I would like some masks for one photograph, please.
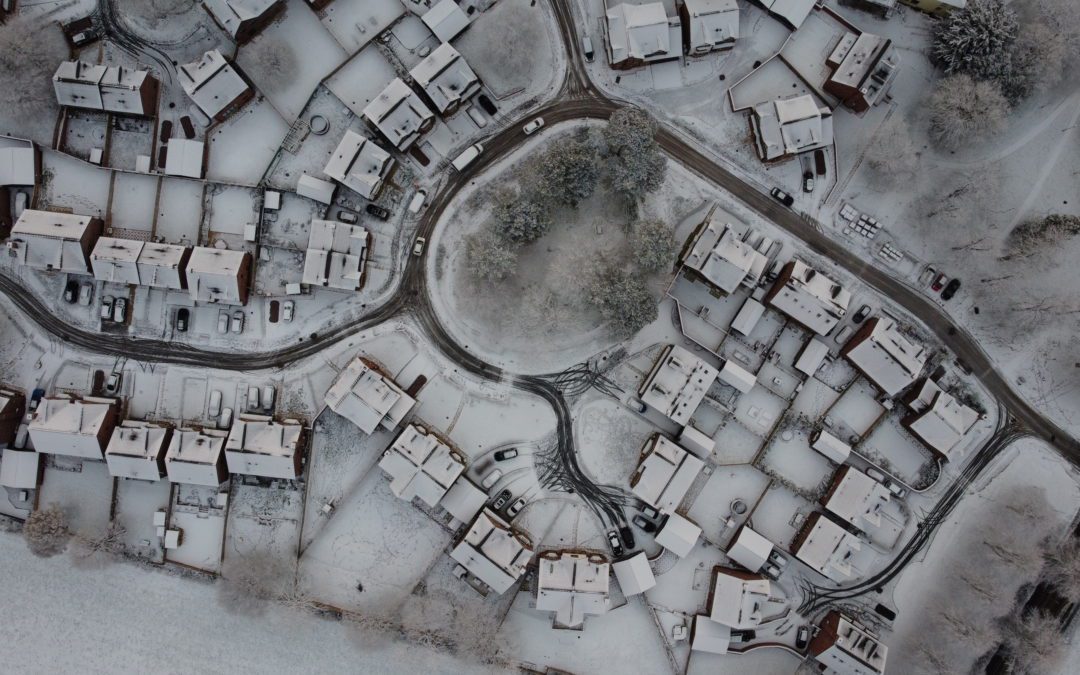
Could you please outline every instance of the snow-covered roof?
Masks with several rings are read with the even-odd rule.
[[[540,556],[537,587],[536,610],[555,612],[553,623],[555,627],[575,629],[582,627],[586,615],[603,615],[609,608],[610,564],[600,556],[592,556],[582,553],[548,551]]]
[[[932,403],[921,413],[917,413],[904,419],[903,423],[915,436],[931,449],[947,459],[952,459],[951,454],[954,449],[979,418],[979,413],[971,408],[961,403],[949,393],[940,390],[932,397]]]
[[[434,115],[415,92],[401,78],[395,78],[382,92],[364,108],[364,115],[398,150],[406,150],[434,123]]]
[[[204,170],[205,145],[202,141],[174,138],[169,141],[167,145],[164,173],[168,175],[202,179]]]
[[[692,650],[716,654],[727,654],[731,639],[731,629],[727,626],[711,620],[707,615],[695,615],[691,632],[690,645]]]
[[[410,71],[410,75],[416,84],[423,89],[439,113],[444,113],[455,108],[462,102],[480,91],[480,82],[475,73],[458,51],[449,44],[444,42]]]
[[[719,379],[725,383],[733,387],[742,393],[747,393],[756,385],[756,376],[729,358],[724,363],[719,372]]]
[[[627,60],[654,61],[681,55],[682,51],[680,41],[680,24],[677,16],[669,20],[662,2],[652,2],[638,5],[623,3],[608,8],[606,14],[610,64],[615,65]]]
[[[332,203],[335,187],[333,183],[315,177],[304,173],[298,180],[297,189],[297,194],[328,205]]]
[[[358,193],[361,197],[371,200],[375,199],[381,190],[387,176],[395,165],[395,160],[384,150],[370,140],[351,130],[347,130],[323,171],[326,175]]]
[[[533,553],[531,545],[524,535],[512,529],[510,525],[492,511],[485,508],[477,517],[463,538],[451,552],[451,557],[463,566],[470,573],[498,594],[506,592],[523,573]]]
[[[812,10],[817,0],[757,0],[757,2],[779,20],[794,30],[800,27]]]
[[[702,52],[727,45],[739,37],[739,10],[736,0],[682,0],[689,19],[689,42],[688,49],[690,53]]]
[[[197,62],[180,65],[177,70],[180,83],[186,93],[209,118],[216,118],[237,101],[248,94],[249,88],[246,82],[228,62],[219,50],[206,51]],[[171,152],[173,144],[170,140],[169,147]]]
[[[840,675],[882,675],[885,671],[888,649],[878,637],[836,610],[832,610],[821,620],[817,636],[810,644],[810,653],[821,665],[825,672]]]
[[[166,468],[168,477],[171,482],[211,486],[218,486],[227,476],[224,466],[224,449],[227,433],[223,431],[209,430],[178,429],[173,433],[166,456]]]
[[[771,592],[771,585],[768,580],[759,576],[736,570],[722,567],[715,567],[710,596],[710,620],[735,629],[747,629],[757,627],[766,616],[765,611]]]
[[[156,81],[147,70],[137,70],[120,66],[109,66],[100,81],[102,106],[105,111],[122,114],[146,116],[155,114],[155,110],[147,108],[147,103],[152,101],[154,90],[149,88],[156,87]]]
[[[684,264],[697,272],[713,285],[728,294],[732,293],[742,284],[752,285],[756,283],[767,262],[767,258],[741,239],[730,225],[717,221],[715,206],[684,259]]]
[[[333,411],[349,420],[367,434],[372,434],[380,424],[387,429],[394,429],[415,405],[415,399],[408,395],[395,383],[366,362],[362,357],[357,357],[339,374],[325,396],[326,403]]]
[[[27,450],[19,450],[11,448],[4,448],[0,460],[0,486],[8,488],[30,490],[37,488],[40,463],[40,456],[38,452]]]
[[[30,142],[23,147],[6,147],[0,148],[0,186],[28,186],[35,185],[37,176],[36,165],[36,155],[34,147]]]
[[[921,373],[927,360],[926,348],[913,343],[900,333],[894,321],[881,317],[874,317],[867,321],[849,340],[841,352],[855,367],[888,396],[892,397],[913,383]]]
[[[629,558],[612,563],[612,567],[624,596],[628,597],[643,593],[656,585],[655,577],[644,550]]]
[[[456,520],[463,522],[469,522],[476,516],[487,501],[487,494],[462,474],[452,485],[442,498],[440,506]]]
[[[676,513],[671,513],[664,524],[657,532],[655,536],[655,542],[679,557],[686,557],[692,550],[701,534],[701,528],[697,525],[684,517]]]
[[[825,430],[820,430],[811,436],[811,447],[829,459],[838,464],[844,464],[850,455],[851,450],[851,446]]]
[[[8,247],[14,254],[19,263],[33,268],[83,274],[91,273],[87,258],[101,228],[101,221],[91,216],[25,209],[11,229]]]
[[[753,107],[751,117],[755,140],[755,146],[761,160],[769,161],[829,146],[834,142],[832,111],[827,107],[820,107],[812,94],[798,96],[759,103]]]
[[[807,328],[820,335],[825,335],[843,318],[851,301],[852,293],[828,277],[798,260],[792,260],[785,265],[771,290],[766,296],[766,302]]]
[[[161,479],[163,467],[163,459],[171,432],[169,428],[159,424],[136,420],[126,420],[114,429],[105,454],[110,476],[155,481]]]
[[[100,83],[105,73],[106,67],[101,65],[91,64],[76,60],[76,61],[62,61],[53,75],[53,84],[58,103],[62,106],[69,106],[100,110],[104,108],[101,98]]]
[[[203,5],[219,25],[235,40],[248,22],[257,21],[268,13],[275,10],[281,0],[202,0]]]
[[[639,390],[642,401],[647,405],[657,410],[680,425],[686,425],[695,411],[718,376],[718,370],[679,345],[671,345],[665,351]]]
[[[141,285],[178,290],[183,288],[185,283],[184,268],[187,256],[190,249],[184,246],[149,242],[144,244],[137,261],[139,281]]]
[[[436,435],[417,425],[409,424],[398,436],[379,462],[380,468],[391,476],[390,488],[395,495],[408,501],[418,497],[430,507],[436,506],[465,468],[465,462],[462,456]]]
[[[813,338],[805,344],[794,364],[795,369],[812,377],[821,366],[829,352],[828,346],[822,341],[816,338]]]
[[[727,554],[729,558],[749,571],[755,573],[759,571],[766,561],[773,548],[773,543],[749,527],[744,525],[739,530],[735,538],[729,547]]]
[[[250,414],[240,414],[233,423],[225,444],[226,463],[230,473],[291,480],[297,478],[300,473],[299,467],[303,426],[298,420],[290,419],[279,422],[269,416]]]
[[[100,460],[116,423],[117,411],[116,400],[90,397],[82,399],[73,397],[44,397],[28,426],[29,435],[35,449],[41,453],[66,455]]]
[[[731,329],[744,335],[749,335],[760,320],[763,315],[765,310],[765,306],[753,298],[747,298],[731,323]]]
[[[813,513],[808,519],[803,531],[797,537],[793,551],[794,555],[807,565],[835,582],[844,582],[852,576],[854,569],[851,564],[851,558],[863,548],[860,541],[838,524],[819,513]]]
[[[95,279],[107,282],[139,285],[139,276],[137,262],[145,243],[139,241],[109,237],[100,237],[97,242],[90,257]]]
[[[200,302],[236,305],[244,305],[248,292],[246,286],[251,264],[250,255],[244,251],[202,247],[194,247],[187,263],[186,275],[189,291],[193,300]]]
[[[345,290],[357,290],[361,288],[368,255],[369,232],[364,227],[333,221],[313,220],[311,224],[308,247],[306,251],[302,282],[307,285],[321,286]]]
[[[441,0],[422,16],[422,20],[441,42],[448,42],[466,28],[469,24],[469,19],[467,15],[454,0]]]
[[[656,434],[645,443],[638,466],[629,481],[632,492],[645,502],[666,513],[674,513],[704,465],[702,461],[662,435]]]
[[[885,486],[861,471],[849,466],[841,466],[834,477],[833,482],[823,502],[825,508],[839,519],[852,525],[861,531],[868,532],[881,527],[881,511],[891,500],[890,492]]]
[[[714,438],[692,426],[684,426],[677,439],[680,446],[701,458],[706,458],[711,455],[715,448],[716,444]]]
[[[899,55],[891,40],[871,33],[861,33],[856,37],[852,34],[839,42],[827,60],[828,65],[835,68],[824,84],[825,89],[843,99],[845,93],[854,92],[862,99],[861,105],[872,106],[882,100],[888,92],[899,70]]]

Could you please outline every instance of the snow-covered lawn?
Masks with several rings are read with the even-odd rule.
[[[149,233],[153,226],[154,209],[157,196],[159,178],[155,176],[116,172],[113,176],[112,197],[110,209],[111,227],[114,229],[131,230]],[[134,239],[137,233],[126,233]]]
[[[69,207],[77,214],[103,217],[107,209],[111,171],[97,167],[88,163],[61,153],[42,149],[42,185],[40,189],[38,208]]]
[[[208,137],[208,153],[206,178],[210,180],[254,186],[260,182],[289,130],[289,124],[265,98],[257,97],[221,124],[215,127]]]

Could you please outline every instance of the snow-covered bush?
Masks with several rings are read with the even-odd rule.
[[[490,230],[485,229],[468,237],[466,241],[466,254],[468,271],[474,278],[484,281],[499,281],[515,273],[518,259],[517,251],[513,248],[502,238]]]
[[[71,532],[68,527],[66,516],[58,504],[51,504],[44,509],[40,509],[31,513],[25,523],[23,530],[24,537],[31,552],[35,555],[41,557],[50,557],[64,551],[71,537]]]
[[[987,137],[1000,131],[1004,126],[1009,105],[995,82],[977,80],[966,74],[956,74],[940,80],[928,103],[930,118],[930,133],[933,140],[949,151],[958,149],[967,143]]]
[[[656,319],[658,315],[657,303],[643,281],[637,276],[615,264],[605,263],[598,267],[587,287],[587,300],[600,311],[601,315],[613,330],[621,336],[629,337]]]
[[[666,157],[661,151],[655,139],[658,126],[655,120],[645,111],[633,108],[624,108],[613,113],[603,131],[603,138],[606,144],[608,179],[613,190],[635,202],[646,194],[658,190],[666,177]]]
[[[534,241],[546,233],[551,223],[549,210],[538,195],[518,190],[503,190],[496,195],[493,213],[493,220],[497,233],[506,240],[521,244]]]
[[[631,237],[634,259],[638,266],[645,271],[654,272],[672,264],[675,247],[675,240],[672,230],[667,224],[657,220],[648,220],[635,223],[632,230]]]
[[[538,159],[536,190],[552,203],[564,204],[574,207],[594,193],[601,174],[601,162],[596,142],[590,135],[584,134],[576,137],[564,138],[557,141]]]
[[[964,8],[950,13],[948,17],[937,23],[933,34],[932,55],[947,73],[967,73],[978,79],[995,79],[1008,60],[1019,29],[1019,22],[1015,11],[1003,0],[969,0]]]

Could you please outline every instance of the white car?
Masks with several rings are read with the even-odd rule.
[[[78,301],[79,304],[85,306],[89,306],[91,302],[93,294],[93,285],[89,282],[84,282],[81,286]]]
[[[413,247],[412,252],[414,256],[420,256],[423,254],[426,241],[425,237],[418,237],[415,242]]]
[[[227,333],[229,329],[229,314],[225,311],[219,311],[219,317],[217,327],[218,333],[223,334]]]
[[[107,320],[111,319],[113,310],[113,300],[112,296],[107,296],[103,298],[100,312],[100,316],[103,320]]]
[[[113,320],[118,323],[124,323],[126,316],[127,300],[122,297],[115,299],[113,315]]]
[[[485,490],[489,489],[499,481],[503,474],[502,469],[496,469],[488,473],[482,481],[482,486]]]
[[[232,419],[233,415],[233,409],[229,407],[224,408],[220,417],[218,426],[223,429],[228,428],[231,426]]]
[[[273,385],[265,385],[262,390],[262,404],[264,408],[268,410],[273,408],[276,392]]]
[[[208,408],[208,417],[216,417],[221,413],[222,393],[218,390],[211,391]]]
[[[236,334],[242,333],[244,327],[245,317],[244,313],[238,310],[233,315],[231,325],[231,331]]]
[[[407,209],[409,213],[414,214],[418,213],[423,207],[426,200],[426,192],[423,190],[418,190],[410,202]]]
[[[294,317],[294,309],[295,305],[293,300],[285,300],[282,306],[282,320],[285,322],[291,322]]]
[[[533,120],[524,126],[523,130],[526,135],[530,135],[534,133],[544,126],[545,123],[542,117],[538,117]]]
[[[480,129],[486,127],[488,120],[484,113],[475,106],[469,106],[466,111],[468,115]]]
[[[255,386],[249,386],[247,396],[248,410],[257,410],[260,406],[260,397],[259,388]]]

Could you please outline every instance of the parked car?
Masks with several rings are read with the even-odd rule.
[[[894,496],[898,499],[902,499],[907,495],[907,490],[897,482],[890,480],[886,480],[883,484],[890,492]]]
[[[777,550],[773,548],[768,557],[769,561],[782,569],[788,564],[788,559],[781,553]]]
[[[354,224],[358,222],[358,216],[354,213],[344,210],[339,210],[338,215],[338,221],[350,224]]]
[[[79,285],[77,281],[71,280],[66,284],[63,296],[64,300],[70,304],[74,304],[77,300],[79,292]]]
[[[426,242],[426,238],[422,237],[418,237],[415,242],[413,247],[412,252],[414,256],[422,256]]]
[[[948,276],[944,273],[940,273],[934,280],[931,286],[931,289],[936,292],[940,292],[945,286],[948,280]]]
[[[935,268],[931,266],[927,266],[924,270],[920,275],[919,279],[919,283],[922,285],[930,284],[935,277],[937,273]]]
[[[175,327],[178,332],[186,332],[188,329],[190,315],[190,311],[186,308],[181,308],[177,311]]]
[[[217,329],[218,333],[223,334],[228,332],[229,328],[229,316],[227,312],[223,310],[219,312],[219,316],[218,320]]]
[[[844,326],[838,333],[835,338],[835,341],[839,344],[843,344],[850,336],[853,332],[852,326]]]
[[[187,139],[193,139],[195,136],[195,130],[190,116],[185,115],[180,118],[180,123],[183,130],[184,134]]]
[[[618,533],[615,529],[607,532],[608,543],[612,551],[613,556],[617,558],[623,555],[624,550],[620,541]]]
[[[587,62],[592,62],[594,58],[594,54],[593,45],[590,37],[586,35],[582,39],[583,54]]]
[[[295,302],[291,300],[287,300],[282,303],[282,322],[291,322],[294,317]]]
[[[475,106],[469,106],[466,110],[467,115],[473,120],[477,127],[482,128],[486,127],[489,121],[482,110]]]
[[[105,296],[102,301],[100,316],[102,320],[107,320],[111,319],[113,311],[113,300],[112,296]]]
[[[500,480],[503,474],[502,469],[494,469],[485,476],[481,484],[482,488],[489,489]]]
[[[647,518],[654,520],[659,517],[659,511],[652,506],[643,502],[639,502],[638,508],[641,513]]]
[[[45,395],[45,390],[40,388],[35,388],[32,393],[28,408],[29,412],[34,412],[39,407],[40,401]]]
[[[225,407],[222,411],[218,425],[220,429],[229,428],[231,425],[233,414],[233,409],[230,407]]]
[[[627,401],[627,405],[637,412],[642,414],[646,412],[646,406],[642,400],[632,397]]]
[[[647,533],[652,533],[656,531],[656,526],[652,521],[647,520],[643,515],[639,514],[632,517],[632,524]]]
[[[806,171],[803,176],[802,188],[805,193],[813,193],[815,186],[815,181],[813,173],[809,171]]]
[[[491,115],[495,115],[497,112],[497,108],[491,100],[486,94],[481,93],[476,99],[485,112]]]
[[[512,518],[516,516],[522,509],[526,504],[526,499],[522,497],[518,499],[507,509],[507,513],[508,517]]]
[[[249,385],[247,393],[247,404],[249,410],[257,410],[260,406],[260,402],[259,400],[260,396],[258,387]]]
[[[238,310],[232,315],[231,326],[231,331],[237,335],[243,331],[245,320],[245,316],[244,311]]]
[[[804,650],[808,645],[810,634],[810,630],[809,626],[803,625],[798,628],[796,635],[796,639],[795,646],[798,651]]]
[[[390,211],[375,204],[367,204],[365,211],[369,214],[381,220],[387,220],[391,216]]]
[[[261,399],[263,408],[270,411],[274,405],[276,395],[276,391],[273,385],[265,385],[262,390],[262,394]]]
[[[418,190],[411,200],[407,208],[408,212],[412,214],[416,214],[423,208],[427,195],[424,190]]]
[[[534,133],[544,126],[545,123],[542,117],[537,117],[523,127],[523,131],[526,135],[530,135]]]
[[[866,475],[878,482],[884,483],[886,479],[885,475],[879,470],[873,467],[870,467],[865,471]]]
[[[961,284],[960,280],[956,278],[952,279],[941,293],[942,300],[950,300],[960,288]]]
[[[853,316],[852,319],[854,323],[862,323],[867,317],[872,309],[870,305],[864,303],[859,309]]]
[[[89,306],[91,303],[93,295],[93,284],[90,282],[84,282],[80,288],[79,299],[78,301],[81,306]]]
[[[113,314],[113,319],[115,322],[122,323],[126,320],[127,299],[120,297],[115,300]]]
[[[743,642],[743,643],[752,641],[756,639],[756,631],[749,629],[744,629],[740,630],[732,630],[730,634],[732,642]]]
[[[165,143],[172,137],[173,123],[171,120],[163,120],[160,127],[159,142],[161,143]]]
[[[497,511],[503,508],[509,502],[512,497],[512,493],[508,489],[504,489],[496,498],[493,503],[493,509]]]
[[[28,194],[24,191],[17,191],[14,203],[14,212],[13,214],[16,219],[20,217],[28,205]]]
[[[112,372],[106,380],[105,389],[106,394],[110,395],[114,395],[119,392],[122,379],[122,373]]]
[[[769,578],[773,580],[778,580],[782,572],[781,568],[773,563],[767,563],[762,566],[762,573]]]
[[[632,529],[625,523],[619,527],[619,534],[626,548],[634,548],[636,541]]]
[[[208,407],[208,417],[216,417],[220,414],[221,410],[222,395],[220,391],[216,390],[213,390],[210,395]]]
[[[519,455],[519,450],[516,448],[510,448],[497,451],[493,454],[494,460],[500,462],[515,458]]]
[[[772,188],[770,191],[770,195],[785,206],[790,208],[794,202],[794,198],[789,194],[778,188]]]

